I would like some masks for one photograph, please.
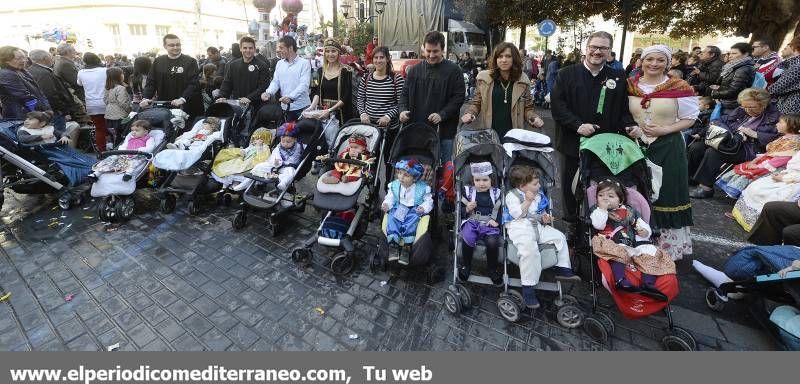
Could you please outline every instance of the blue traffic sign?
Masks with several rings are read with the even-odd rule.
[[[540,35],[546,37],[552,36],[556,31],[556,24],[553,20],[545,19],[538,24],[538,30]]]

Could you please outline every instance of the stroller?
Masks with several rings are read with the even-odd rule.
[[[208,177],[211,171],[213,158],[223,145],[233,139],[233,133],[236,111],[230,103],[219,103],[211,106],[207,112],[206,117],[216,117],[220,119],[220,129],[209,136],[202,145],[185,150],[165,150],[158,153],[155,157],[153,162],[156,168],[166,171],[157,193],[161,200],[160,207],[161,211],[166,214],[172,213],[177,205],[177,195],[184,194],[189,196],[188,212],[193,215],[199,213],[200,209],[198,197],[220,191],[221,185]],[[204,119],[198,119],[189,132],[199,132],[202,128]]]
[[[250,133],[247,124],[247,115],[250,111],[250,104],[242,106],[236,99],[228,99],[223,102],[210,105],[206,112],[206,116],[212,116],[221,118],[225,118],[229,120],[229,126],[228,130],[230,141],[235,145],[242,147],[247,145],[246,141],[249,137]]]
[[[98,208],[98,216],[104,221],[128,220],[134,214],[135,204],[133,195],[137,187],[145,188],[148,184],[151,164],[154,155],[164,148],[166,144],[173,136],[174,128],[172,123],[173,115],[169,109],[161,108],[151,108],[138,113],[131,121],[144,120],[149,121],[152,127],[150,135],[156,143],[155,147],[151,153],[146,152],[123,150],[112,150],[101,153],[99,159],[101,160],[110,156],[128,156],[133,161],[140,161],[131,174],[132,178],[124,182],[122,173],[103,173],[91,187],[91,197],[102,198]],[[117,132],[121,138],[125,138],[128,132]],[[128,130],[131,125],[127,125]]]
[[[438,176],[440,165],[438,129],[423,123],[413,123],[401,127],[389,153],[387,166],[393,167],[397,161],[414,159],[430,170],[428,179],[426,181],[433,191],[438,184]],[[398,247],[392,244],[386,247],[380,247],[378,252],[372,255],[370,266],[374,269],[382,269],[399,266],[399,263],[389,263],[388,252],[410,252],[408,267],[414,267],[429,266],[433,249],[432,237],[438,228],[437,197],[434,192],[433,197],[433,208],[429,215],[422,216],[417,226],[415,242],[410,246]],[[438,266],[434,266],[428,270],[428,282],[436,281],[442,271]],[[383,215],[381,228],[384,235],[387,235],[388,215]],[[384,248],[386,252],[379,251]]]
[[[657,276],[654,286],[668,297],[666,301],[660,301],[642,294],[622,292],[616,289],[610,263],[596,255],[592,248],[591,239],[596,234],[589,219],[589,208],[596,203],[596,182],[612,177],[618,181],[627,189],[626,203],[637,210],[645,222],[650,222],[651,207],[648,197],[652,196],[650,180],[651,176],[645,157],[637,143],[622,135],[607,133],[593,136],[582,141],[579,153],[579,175],[576,186],[576,198],[580,203],[580,233],[584,240],[588,240],[589,260],[587,267],[591,279],[592,295],[592,313],[586,316],[583,328],[591,337],[601,342],[606,342],[613,334],[615,330],[613,321],[609,315],[598,310],[596,286],[600,283],[608,290],[622,315],[630,319],[645,317],[663,310],[666,314],[668,325],[662,342],[666,350],[696,350],[697,346],[694,337],[687,331],[674,325],[669,304],[680,292],[676,275],[672,274]],[[641,281],[641,272],[627,267],[625,273],[627,279],[637,287]],[[658,235],[653,234],[653,243]]]
[[[59,194],[58,206],[66,211],[73,206],[82,204],[87,198],[88,186],[85,182],[87,176],[91,170],[91,165],[95,163],[94,157],[80,153],[59,143],[32,145],[26,145],[19,142],[17,138],[17,129],[23,125],[23,120],[0,120],[0,158],[3,162],[0,166],[0,182],[4,188],[9,187],[15,192],[25,194],[44,194],[55,193]],[[4,196],[0,196],[0,209],[4,201]]]
[[[551,155],[552,149],[549,137],[541,134],[520,129],[513,129],[506,134],[503,145],[500,149],[502,171],[497,173],[506,176],[497,181],[499,185],[510,185],[509,175],[511,167],[517,165],[525,165],[536,169],[539,173],[543,192],[547,197],[549,191],[554,185],[555,166]],[[524,306],[522,296],[519,291],[511,289],[509,287],[522,288],[521,278],[511,277],[509,260],[514,266],[511,270],[518,271],[519,260],[518,251],[512,242],[508,241],[505,226],[501,230],[504,245],[499,254],[500,260],[503,265],[503,291],[497,301],[497,307],[502,317],[508,321],[515,322],[521,318]],[[577,304],[577,299],[571,296],[564,295],[561,281],[553,279],[556,281],[540,281],[534,288],[541,291],[555,292],[557,296],[554,301],[553,314],[559,324],[566,328],[576,328],[582,325],[584,314]],[[469,170],[464,168],[464,163],[474,161],[469,153],[474,152],[467,147],[466,154],[459,151],[456,159],[458,169],[465,169],[457,171],[458,201],[463,188],[463,179],[469,176]],[[557,265],[557,249],[553,243],[544,243],[539,245],[542,267],[542,271]],[[467,281],[481,284],[492,285],[490,277],[471,274]],[[461,240],[457,233],[456,255],[461,253]],[[449,289],[446,294],[452,294],[455,290]],[[456,291],[464,290],[456,285]],[[445,301],[446,305],[452,298],[448,300],[446,295]],[[461,216],[459,209],[457,215]],[[545,280],[543,275],[541,280]]]
[[[800,271],[791,271],[781,278],[775,271],[779,269],[771,261],[770,248],[791,246],[753,246],[739,250],[727,260],[731,260],[741,253],[746,252],[754,252],[764,265],[755,276],[746,278],[733,276],[734,281],[723,283],[718,288],[712,287],[707,288],[705,297],[707,306],[717,312],[722,312],[727,304],[729,294],[745,294],[744,299],[749,312],[762,327],[766,329],[776,343],[786,350],[800,350],[800,338],[792,334],[774,322],[770,318],[777,305],[789,305],[796,308],[800,307]],[[793,252],[798,252],[796,247]]]
[[[318,180],[312,204],[319,210],[327,211],[317,231],[318,237],[293,251],[291,260],[306,265],[310,264],[313,255],[311,249],[314,243],[343,250],[333,256],[330,265],[332,272],[338,275],[349,274],[355,266],[354,246],[353,241],[358,240],[365,236],[368,225],[372,218],[372,213],[378,203],[380,184],[377,174],[378,165],[382,162],[384,142],[382,131],[372,125],[364,124],[357,120],[350,120],[339,132],[336,138],[334,147],[330,149],[330,157],[321,161],[329,168],[336,163],[347,163],[362,167],[360,180],[345,183],[327,184],[323,182],[324,178],[330,175],[331,170],[323,173]],[[337,155],[348,148],[348,140],[355,135],[363,136],[367,143],[366,150],[374,159],[377,155],[377,162],[371,163],[353,159],[337,159]],[[362,193],[366,188],[366,194]]]
[[[327,152],[327,147],[324,137],[325,129],[337,129],[333,124],[329,124],[324,127],[319,121],[311,119],[304,119],[297,122],[296,128],[298,132],[297,141],[306,145],[301,157],[301,161],[285,191],[278,188],[278,180],[265,178],[248,171],[244,176],[255,181],[243,191],[241,207],[234,217],[232,225],[235,230],[239,230],[245,227],[249,210],[266,211],[270,233],[273,237],[278,234],[280,222],[285,215],[291,211],[303,211],[309,196],[298,196],[295,187],[295,183],[303,178],[310,170],[312,163],[316,156]],[[271,146],[274,150],[280,142],[280,137],[275,135]]]

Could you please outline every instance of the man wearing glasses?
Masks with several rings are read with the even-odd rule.
[[[757,72],[762,73],[767,81],[768,86],[774,83],[780,75],[780,70],[778,67],[782,60],[778,54],[773,48],[775,44],[767,39],[756,40],[752,45],[752,55],[755,60],[755,65]]]
[[[558,72],[554,88],[551,93],[551,105],[553,117],[557,125],[556,134],[556,143],[558,150],[564,155],[564,163],[561,169],[561,184],[564,197],[564,220],[574,222],[577,217],[577,203],[571,188],[573,179],[578,169],[578,154],[580,138],[600,133],[617,133],[635,138],[641,136],[641,131],[630,114],[627,93],[627,77],[624,71],[611,68],[605,64],[614,38],[607,32],[600,31],[591,34],[586,45],[585,58],[581,64],[568,66]]]
[[[167,54],[156,58],[151,68],[143,93],[143,98],[140,104],[141,108],[149,106],[155,95],[157,100],[170,101],[172,106],[183,109],[189,116],[189,121],[203,113],[202,101],[199,91],[199,68],[196,59],[181,53],[181,41],[175,34],[168,34],[163,37],[163,44]]]

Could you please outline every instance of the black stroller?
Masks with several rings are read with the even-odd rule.
[[[59,197],[58,203],[60,208],[67,210],[73,206],[81,204],[88,199],[89,184],[77,182],[75,186],[70,186],[70,179],[62,167],[50,158],[48,154],[57,152],[64,145],[59,143],[35,145],[31,146],[19,143],[16,132],[18,127],[24,125],[22,120],[0,120],[0,158],[2,162],[0,166],[0,182],[3,188],[8,187],[15,192],[25,194],[44,194],[57,193]],[[84,168],[94,163],[94,158],[76,152],[70,149],[65,149],[64,156],[74,155],[74,158],[65,158],[66,164],[73,162],[82,164]],[[0,209],[4,201],[4,196],[0,196]],[[80,177],[77,173],[73,172],[72,178]]]
[[[208,142],[202,149],[202,155],[197,156],[196,160],[188,164],[170,165],[157,192],[161,200],[160,208],[163,213],[172,213],[176,208],[178,195],[186,195],[190,197],[187,207],[189,213],[193,215],[200,212],[199,197],[217,192],[221,189],[221,184],[209,177],[213,160],[219,150],[227,143],[234,139],[235,121],[241,121],[236,119],[237,111],[234,106],[228,103],[218,103],[213,105],[208,109],[206,117],[216,117],[220,119],[220,130],[209,137]],[[189,132],[201,130],[204,119],[198,119]],[[162,151],[155,159],[155,165],[162,170],[161,156],[169,151]],[[169,150],[177,154],[189,156],[192,150]]]
[[[311,198],[307,196],[299,196],[296,192],[295,185],[296,181],[301,180],[310,170],[313,161],[317,156],[327,152],[327,145],[324,138],[325,129],[334,129],[333,124],[324,127],[319,121],[311,119],[303,119],[297,122],[296,128],[298,132],[297,140],[306,146],[301,156],[301,161],[285,191],[278,188],[278,179],[269,179],[256,175],[252,171],[243,175],[255,181],[242,193],[243,200],[238,211],[233,218],[232,226],[236,230],[243,229],[247,222],[248,213],[253,210],[266,212],[270,233],[273,237],[278,234],[281,222],[285,215],[292,211],[304,211],[306,202]],[[272,148],[276,149],[280,142],[280,138],[276,135],[273,139]]]
[[[366,235],[367,227],[372,218],[372,213],[378,203],[380,183],[377,171],[383,159],[384,136],[381,130],[370,124],[364,124],[357,120],[350,120],[339,132],[336,138],[334,147],[330,150],[329,158],[322,160],[328,169],[335,163],[347,163],[362,167],[360,179],[352,182],[333,184],[327,184],[322,181],[331,171],[324,172],[318,180],[312,204],[319,210],[327,211],[317,231],[317,236],[302,247],[295,249],[292,254],[293,261],[306,265],[310,264],[312,257],[312,246],[316,243],[341,250],[333,256],[330,265],[332,272],[338,275],[344,275],[352,272],[356,262],[354,241],[359,240]],[[366,149],[375,161],[370,163],[352,159],[338,159],[338,154],[348,148],[348,140],[355,135],[365,137],[367,144]]]
[[[413,123],[401,127],[389,153],[387,166],[392,167],[400,160],[414,159],[423,165],[428,175],[426,181],[433,191],[438,184],[438,175],[441,167],[439,155],[440,150],[438,129],[423,123]],[[388,252],[410,252],[408,267],[430,266],[433,247],[432,236],[437,236],[438,226],[437,197],[434,192],[433,197],[434,205],[430,214],[422,217],[417,227],[416,240],[411,246],[405,246],[395,249],[391,246],[382,247],[371,257],[370,266],[374,269],[385,269],[389,267],[400,267],[400,263],[389,263]],[[441,266],[435,265],[428,269],[428,282],[437,281],[442,271]],[[384,214],[381,227],[384,234],[387,234],[388,216]],[[381,242],[386,244],[386,238]]]

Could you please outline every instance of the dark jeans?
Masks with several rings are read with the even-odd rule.
[[[578,204],[575,196],[572,190],[572,185],[573,179],[579,167],[579,158],[570,156],[565,154],[563,166],[561,168],[561,185],[563,196],[564,221],[573,222],[577,221],[578,213]]]
[[[800,207],[797,202],[772,201],[765,204],[759,216],[748,237],[748,241],[754,244],[761,245],[793,245],[800,246]]]
[[[737,164],[747,161],[746,154],[744,148],[740,149],[736,154],[732,155],[723,154],[713,148],[706,146],[704,142],[699,141],[691,144],[688,148],[688,168],[690,179],[707,187],[713,187],[717,177],[719,175],[721,166],[726,163]]]
[[[66,120],[63,114],[59,112],[54,112],[52,119],[52,123],[53,125],[55,130],[61,133],[64,133],[66,129]]]
[[[286,117],[287,121],[297,121],[300,117],[302,113],[307,107],[303,108],[286,112]]]

